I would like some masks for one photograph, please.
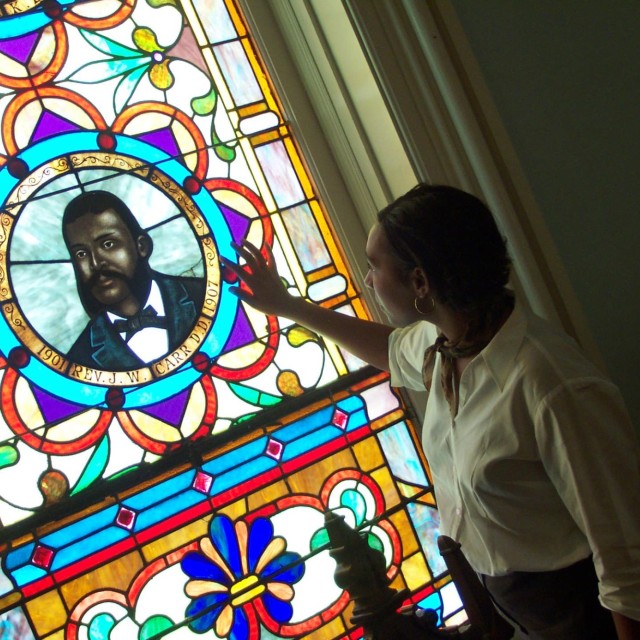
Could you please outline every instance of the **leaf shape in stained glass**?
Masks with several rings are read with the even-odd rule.
[[[147,4],[153,8],[158,8],[164,6],[170,5],[171,6],[177,6],[177,4],[176,0],[147,0]]]
[[[213,131],[212,138],[214,145],[213,149],[217,157],[221,160],[228,162],[232,162],[236,156],[236,152],[234,148],[221,142],[217,137],[217,135]]]
[[[287,623],[291,618],[293,613],[293,609],[292,605],[275,597],[269,593],[265,593],[262,599],[265,608],[272,619],[279,623]]]
[[[321,528],[314,533],[311,539],[310,546],[311,550],[314,551],[319,548],[329,544],[329,537],[326,528]]]
[[[305,573],[305,565],[300,560],[299,554],[287,551],[279,555],[268,563],[261,573],[260,577],[267,582],[271,580],[293,584],[299,581]]]
[[[251,524],[250,535],[248,540],[247,555],[248,566],[250,572],[254,572],[257,565],[265,549],[273,536],[273,526],[271,522],[264,518],[258,518]]]
[[[132,36],[134,42],[139,49],[147,53],[161,52],[165,49],[158,44],[156,34],[150,29],[146,27],[140,27],[135,29]]]
[[[68,78],[69,81],[90,84],[94,84],[126,74],[140,67],[144,69],[152,62],[151,58],[137,56],[136,58],[116,59],[105,61],[93,62],[81,67]]]
[[[0,468],[11,466],[16,463],[19,457],[17,449],[11,445],[4,445],[0,447]]]
[[[241,416],[236,419],[231,423],[231,427],[241,424],[248,421],[257,415],[259,415],[255,412]]]
[[[74,495],[89,486],[99,478],[100,478],[106,467],[108,462],[110,449],[108,437],[104,437],[93,453],[81,476],[69,495]]]
[[[139,468],[139,465],[135,464],[137,465],[133,465],[121,470],[117,473],[110,477],[109,479],[113,479],[121,477]]]
[[[237,383],[230,383],[231,390],[241,399],[255,406],[264,407],[274,406],[282,401],[281,397],[276,396],[263,392],[251,387]]]
[[[226,593],[212,593],[192,601],[187,608],[186,615],[193,618],[189,622],[189,627],[198,633],[204,633],[212,628],[216,621],[228,597]]]
[[[144,622],[139,632],[138,640],[149,640],[156,637],[159,634],[170,629],[174,626],[173,622],[167,617],[162,615],[154,615]]]
[[[208,94],[192,99],[191,106],[194,112],[198,115],[205,116],[214,112],[217,102],[217,93],[213,87]]]
[[[134,70],[122,78],[117,87],[114,93],[114,109],[116,113],[120,113],[125,107],[129,101],[140,81],[146,72],[148,67],[146,65]]]
[[[318,335],[304,327],[296,326],[287,332],[287,340],[292,346],[296,347],[311,341],[318,342]]]
[[[111,631],[115,625],[115,619],[110,613],[100,613],[91,620],[88,631],[89,640],[102,640],[110,637],[109,636]]]
[[[95,32],[80,29],[80,33],[89,44],[100,52],[113,57],[128,58],[136,58],[141,56],[139,51],[128,47]]]
[[[233,624],[232,625],[231,632],[229,636],[229,640],[249,640],[249,639],[257,636],[253,635],[250,636],[251,626],[247,617],[247,615],[242,607],[232,609],[234,613],[232,620]]]
[[[366,536],[367,543],[369,547],[382,553],[384,553],[384,547],[379,537],[374,534],[369,532]]]
[[[279,373],[276,381],[278,389],[285,395],[292,397],[297,397],[303,394],[305,389],[301,384],[299,377],[295,371],[286,370]]]
[[[189,552],[183,558],[181,562],[183,571],[191,578],[195,580],[201,580],[225,585],[229,583],[229,577],[225,571],[217,565],[212,562],[212,560],[196,552]]]
[[[213,545],[223,558],[234,575],[238,576],[242,576],[242,565],[239,546],[234,525],[228,517],[224,516],[217,516],[211,521],[209,533]]]
[[[364,521],[366,514],[366,503],[365,499],[358,491],[351,489],[347,489],[341,494],[340,501],[341,505],[352,511],[355,517],[356,526],[360,526]]]
[[[169,89],[174,83],[174,77],[169,68],[169,60],[165,58],[162,62],[152,65],[150,72],[150,79],[153,85],[157,88],[163,90]]]

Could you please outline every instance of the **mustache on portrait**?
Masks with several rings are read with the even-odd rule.
[[[91,275],[91,277],[85,283],[86,288],[90,288],[96,285],[101,277],[105,277],[111,279],[119,279],[124,281],[129,287],[133,283],[133,279],[117,271],[109,269],[102,269]]]
[[[77,287],[80,300],[85,310],[90,317],[94,317],[106,309],[106,305],[99,301],[90,290],[98,283],[98,279],[102,276],[112,279],[118,279],[126,284],[132,293],[142,302],[146,299],[149,293],[151,282],[151,273],[148,263],[139,260],[132,277],[127,276],[118,271],[107,267],[93,273],[87,281],[83,282],[77,277]]]

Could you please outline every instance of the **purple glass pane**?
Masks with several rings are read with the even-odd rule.
[[[0,52],[20,63],[26,65],[34,50],[36,44],[40,37],[40,32],[34,32],[23,36],[0,41]]]
[[[138,139],[146,142],[164,151],[172,157],[182,160],[181,152],[170,129],[164,128],[146,134],[138,135]]]
[[[256,338],[246,315],[241,306],[239,306],[232,332],[224,348],[224,352],[232,351],[234,349],[239,348],[253,342]]]
[[[55,134],[60,134],[74,131],[78,131],[80,127],[68,120],[48,111],[44,111],[38,122],[37,126],[35,127],[31,142],[34,143],[44,138],[49,137]]]
[[[237,211],[219,202],[217,203],[221,211],[227,222],[233,238],[234,242],[238,243],[244,239],[251,222],[250,219]]]
[[[50,395],[38,387],[32,387],[33,393],[44,419],[48,423],[64,420],[73,416],[83,409],[77,405],[63,400]]]
[[[177,427],[181,424],[187,402],[189,398],[189,390],[187,390],[159,403],[145,407],[144,411],[148,414],[160,419]]]

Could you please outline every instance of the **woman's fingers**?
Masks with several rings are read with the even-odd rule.
[[[239,244],[232,243],[232,247],[244,262],[242,265],[221,257],[221,261],[225,268],[229,269],[245,285],[244,287],[236,286],[230,287],[230,292],[259,310],[269,313],[278,313],[281,307],[286,306],[286,301],[289,296],[278,274],[273,254],[269,246],[265,246],[265,255],[256,246],[247,242]]]
[[[247,265],[251,268],[255,266],[256,259],[254,254],[250,251],[248,243],[240,245],[232,242],[231,246],[240,257],[244,259]]]
[[[266,259],[266,263],[270,268],[274,268],[275,262],[271,246],[267,244],[265,246],[267,255]]]
[[[247,273],[242,266],[230,261],[224,257],[220,255],[220,260],[224,268],[234,273],[238,278],[243,279]]]
[[[270,267],[273,263],[273,256],[267,244],[267,252],[268,258],[265,258],[259,249],[255,245],[245,242],[239,245],[234,243],[231,245],[238,255],[243,258],[251,273],[255,273],[260,269]]]

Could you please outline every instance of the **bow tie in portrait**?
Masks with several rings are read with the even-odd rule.
[[[126,333],[125,340],[128,341],[134,334],[143,329],[148,327],[159,328],[166,328],[166,316],[158,316],[157,311],[150,305],[128,318],[114,320],[113,325],[116,331],[120,333]]]

